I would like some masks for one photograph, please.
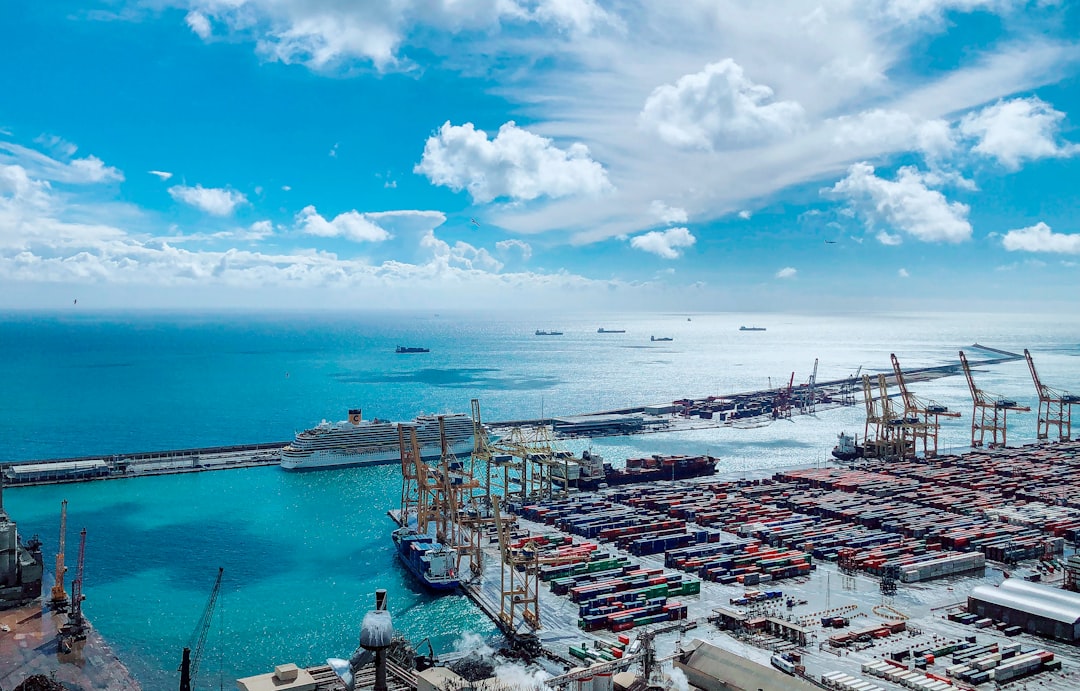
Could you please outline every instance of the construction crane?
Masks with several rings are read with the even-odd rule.
[[[67,499],[61,502],[61,514],[58,547],[55,570],[55,581],[51,593],[51,604],[54,610],[61,611],[67,607],[68,597],[64,587],[64,576],[66,572],[65,559]]]
[[[786,389],[780,389],[774,398],[772,415],[774,419],[785,418],[791,418],[794,371],[793,371]]]
[[[1038,440],[1048,440],[1051,426],[1057,427],[1059,441],[1068,441],[1071,437],[1071,417],[1073,405],[1080,405],[1080,396],[1057,390],[1043,384],[1038,375],[1030,352],[1025,348],[1024,355],[1039,397],[1037,436]]]
[[[985,441],[986,432],[990,430],[991,440],[988,448],[1007,447],[1007,415],[1009,411],[1020,412],[1030,412],[1030,407],[1018,405],[1016,401],[986,392],[976,387],[968,361],[963,351],[959,351],[960,360],[973,399],[972,432],[971,448],[983,448]],[[1001,441],[998,443],[999,431]]]
[[[921,441],[924,458],[931,458],[937,455],[941,417],[960,418],[960,412],[950,411],[946,406],[933,402],[924,402],[919,399],[908,389],[901,366],[895,354],[890,355],[897,384],[900,390],[904,405],[903,426],[904,452],[913,456],[918,453],[917,442]]]
[[[191,691],[197,677],[206,641],[220,590],[223,572],[223,567],[219,567],[216,580],[203,613],[192,634],[189,646],[183,648],[181,665],[179,669],[180,673],[179,691]]]

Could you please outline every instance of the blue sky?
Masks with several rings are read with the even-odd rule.
[[[841,0],[810,2],[595,0],[112,0],[98,3],[55,1],[0,6],[0,307],[126,307],[451,308],[455,307],[716,310],[999,309],[1048,312],[1080,304],[1080,236],[1076,182],[1080,179],[1080,11],[1069,2],[990,0]]]

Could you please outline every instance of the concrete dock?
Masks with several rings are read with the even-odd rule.
[[[25,607],[0,611],[0,689],[12,689],[31,676],[40,675],[53,678],[68,688],[84,690],[100,689],[111,691],[138,691],[142,688],[132,677],[102,637],[90,626],[85,640],[75,642],[69,652],[62,651],[59,630],[68,620],[66,614],[52,611],[39,602]]]

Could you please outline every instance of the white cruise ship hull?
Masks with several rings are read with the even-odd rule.
[[[365,449],[361,447],[330,449],[297,452],[287,449],[283,450],[280,464],[283,469],[297,471],[382,465],[400,463],[400,449],[396,446],[391,448]],[[459,457],[467,456],[472,453],[474,444],[473,438],[469,437],[450,446],[450,452]],[[441,444],[420,445],[420,456],[425,460],[439,459],[441,455]]]

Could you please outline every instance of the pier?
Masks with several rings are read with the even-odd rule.
[[[686,398],[658,406],[640,405],[574,415],[489,422],[488,426],[499,435],[515,428],[551,427],[556,438],[642,434],[747,425],[764,424],[779,416],[788,417],[812,411],[856,404],[856,392],[860,385],[855,376],[846,378],[802,384],[701,398]],[[8,486],[22,486],[254,467],[279,464],[281,450],[289,441],[271,442],[27,461],[0,460],[0,472]],[[923,381],[962,373],[961,363],[909,369],[904,371],[906,381]],[[993,357],[970,361],[971,366],[986,366],[1025,359],[1023,355],[973,343],[971,347],[991,353]],[[884,375],[891,386],[896,384],[896,375],[890,371]]]

